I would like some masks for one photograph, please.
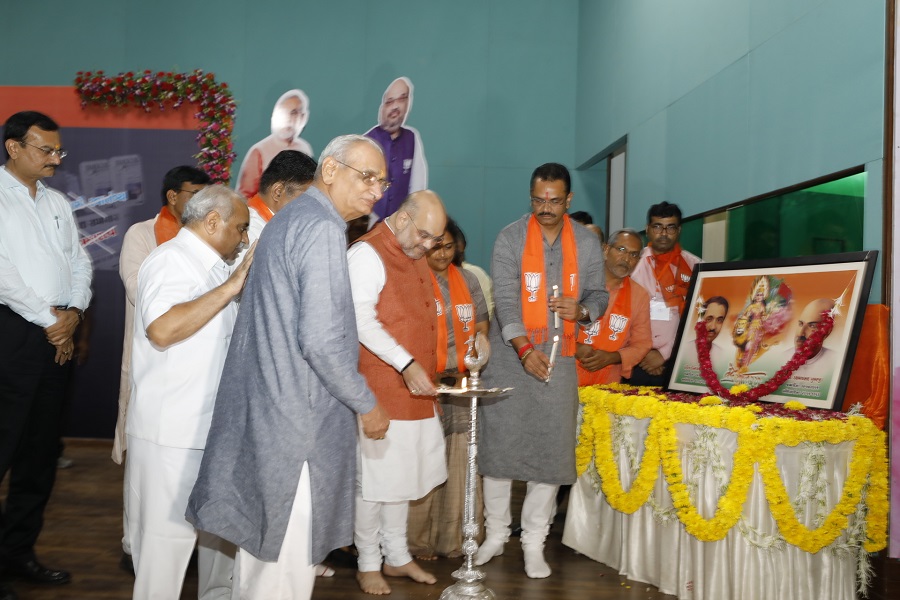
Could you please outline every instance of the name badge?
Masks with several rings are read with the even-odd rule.
[[[653,299],[650,303],[650,312],[651,320],[660,321],[669,321],[671,313],[670,308],[664,301]]]

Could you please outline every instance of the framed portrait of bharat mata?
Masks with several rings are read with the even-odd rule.
[[[811,408],[840,409],[850,372],[874,271],[877,251],[860,252],[773,260],[698,264],[694,270],[668,376],[668,389],[704,394],[742,384],[751,390],[759,388],[767,392],[759,400],[775,402],[799,401]]]

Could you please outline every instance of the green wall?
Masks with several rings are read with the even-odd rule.
[[[678,204],[688,216],[851,167],[865,164],[867,172],[881,167],[883,122],[885,7],[884,0],[677,0],[582,0],[579,6],[579,56],[576,110],[575,164],[582,164],[615,140],[627,135],[626,224],[641,227],[648,207],[664,199]],[[865,218],[881,214],[881,176],[869,178]],[[867,225],[866,248],[881,249],[881,233]]]
[[[319,153],[334,135],[365,131],[375,123],[382,92],[392,79],[405,74],[415,83],[415,98],[408,122],[420,130],[430,168],[430,187],[439,192],[468,235],[470,260],[488,265],[491,245],[499,229],[528,210],[528,181],[534,166],[549,161],[573,164],[578,0],[459,0],[451,3],[428,0],[339,0],[327,2],[288,0],[152,1],[113,0],[47,1],[39,4],[16,2],[4,7],[4,21],[29,25],[5,28],[4,41],[17,51],[0,66],[0,85],[63,85],[71,83],[77,71],[102,69],[109,73],[132,70],[208,70],[231,86],[239,106],[234,139],[239,162],[251,144],[268,134],[271,109],[281,92],[298,86],[310,96],[311,119],[303,135]]]
[[[5,28],[4,39],[15,50],[0,68],[0,85],[59,85],[71,83],[76,70],[209,70],[231,86],[239,105],[235,139],[239,162],[249,145],[267,134],[271,106],[283,90],[302,87],[311,98],[311,118],[304,135],[319,152],[333,135],[364,131],[374,124],[381,93],[392,78],[406,74],[416,83],[415,102],[408,122],[422,132],[430,168],[432,187],[441,194],[470,237],[470,259],[486,266],[496,232],[527,210],[528,179],[534,166],[550,160],[580,166],[618,139],[628,138],[626,226],[641,227],[648,206],[663,199],[678,202],[688,216],[859,164],[870,173],[866,199],[866,248],[880,248],[881,176],[873,176],[882,163],[885,0],[461,0],[451,3],[428,0],[338,0],[325,3],[306,0],[134,1],[91,0],[77,3],[49,0],[40,4],[13,2],[3,10],[6,22],[29,25]],[[605,174],[596,168],[575,174],[573,210],[587,210],[600,219],[606,210]]]

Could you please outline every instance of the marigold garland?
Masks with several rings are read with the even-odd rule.
[[[885,434],[866,418],[819,411],[832,417],[826,420],[803,420],[762,414],[763,408],[752,403],[741,406],[702,405],[699,397],[676,395],[673,401],[653,388],[636,388],[616,384],[580,388],[580,399],[583,406],[583,423],[576,455],[579,476],[594,462],[606,500],[615,510],[631,514],[648,501],[661,469],[678,516],[688,533],[703,541],[722,540],[740,519],[756,467],[760,472],[771,513],[785,541],[812,554],[833,543],[848,526],[848,518],[863,501],[866,508],[866,529],[868,538],[863,547],[869,553],[886,547],[887,523],[887,466]],[[775,449],[778,445],[795,446],[803,441],[835,443],[854,442],[849,471],[840,499],[819,528],[811,531],[797,520],[777,464]],[[702,516],[692,500],[682,472],[676,429],[678,423],[729,429],[738,435],[731,477],[726,489],[718,500],[715,514],[709,520]],[[610,420],[612,414],[651,420],[640,466],[630,491],[623,490],[613,451]]]
[[[228,183],[230,176],[230,166],[236,156],[231,139],[234,123],[236,105],[227,84],[216,81],[214,74],[196,70],[189,73],[155,72],[149,71],[120,73],[114,76],[106,76],[102,70],[76,73],[75,86],[83,107],[91,104],[104,107],[121,106],[139,107],[149,113],[155,108],[162,111],[169,107],[177,109],[185,102],[197,104],[199,109],[194,115],[199,121],[197,140],[201,150],[194,157],[215,183]]]

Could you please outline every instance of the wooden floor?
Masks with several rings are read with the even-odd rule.
[[[68,441],[65,455],[75,461],[74,467],[59,471],[55,492],[46,512],[46,523],[38,548],[39,559],[48,566],[70,570],[74,579],[70,585],[55,588],[34,586],[16,581],[13,585],[22,600],[77,600],[126,599],[131,597],[132,577],[117,567],[121,554],[121,511],[122,469],[110,461],[111,442]],[[609,568],[577,554],[561,544],[561,521],[551,532],[545,552],[554,574],[546,580],[530,580],[524,574],[521,548],[514,537],[506,547],[505,553],[485,566],[486,582],[499,598],[516,598],[520,600],[633,600],[674,599],[649,585],[628,580]],[[391,600],[437,599],[444,588],[454,583],[451,574],[462,562],[458,559],[441,559],[424,565],[438,576],[438,584],[431,586],[391,578]],[[372,596],[359,592],[352,568],[338,567],[334,578],[318,578],[313,597],[317,600],[372,600]],[[875,560],[876,578],[869,595],[870,600],[897,600],[900,596],[900,567],[897,560],[881,559]],[[196,598],[196,573],[189,569],[182,595],[183,599]],[[513,498],[521,503],[521,491]],[[514,502],[514,519],[518,512]]]

